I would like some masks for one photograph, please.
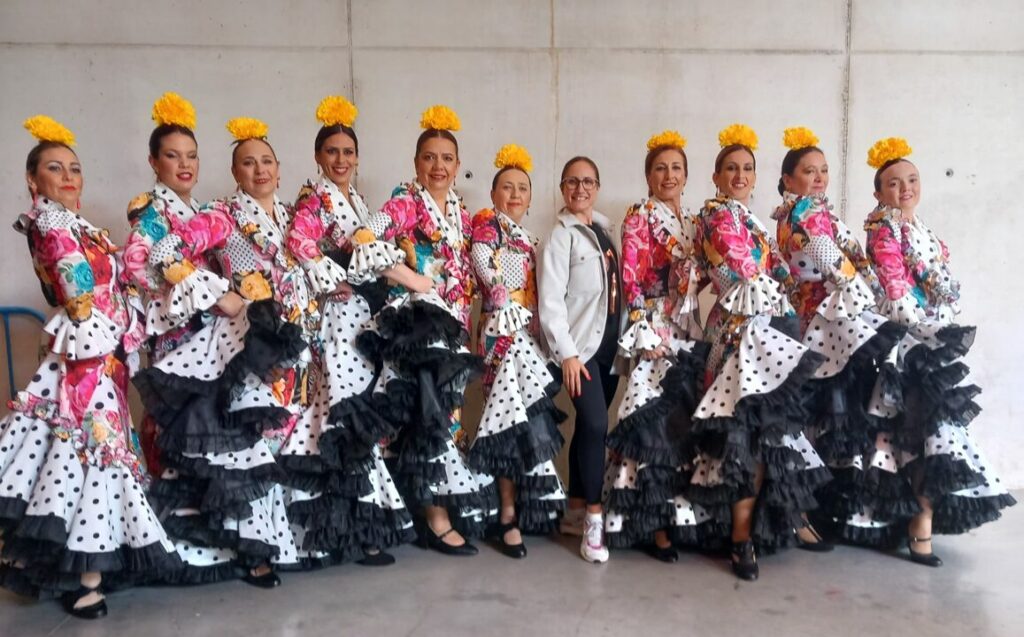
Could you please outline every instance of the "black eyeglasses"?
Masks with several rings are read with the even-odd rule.
[[[590,191],[599,185],[600,182],[596,179],[590,177],[586,177],[581,179],[576,177],[570,177],[561,181],[561,186],[566,187],[571,190],[574,190],[580,186],[582,186],[585,190]]]

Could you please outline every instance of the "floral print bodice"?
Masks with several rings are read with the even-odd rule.
[[[489,313],[499,311],[514,302],[535,314],[537,309],[536,263],[537,239],[507,215],[490,209],[484,209],[477,213],[472,220],[472,258],[482,298],[482,312]]]
[[[399,185],[381,209],[369,217],[368,223],[354,233],[353,240],[358,249],[382,251],[376,244],[384,243],[396,246],[404,256],[405,264],[418,273],[433,279],[437,293],[451,311],[468,330],[470,325],[470,308],[473,291],[474,279],[469,251],[472,228],[469,216],[459,196],[450,188],[442,211],[424,187],[415,182]],[[375,276],[375,272],[363,271],[357,266],[353,276],[357,281]],[[402,286],[393,286],[389,292],[392,299],[404,296],[408,291]]]
[[[959,283],[952,275],[949,264],[950,258],[947,246],[917,217],[910,221],[901,221],[901,212],[895,208],[879,206],[867,216],[864,227],[867,232],[867,250],[883,288],[886,300],[891,306],[913,304],[927,316],[949,321],[959,312]],[[911,316],[904,311],[901,316],[890,316],[894,319],[913,323]]]
[[[790,294],[790,299],[796,311],[806,323],[813,315],[830,290],[848,287],[858,275],[874,290],[880,290],[877,278],[863,249],[847,226],[834,215],[832,206],[825,195],[799,196],[786,192],[783,203],[772,215],[777,222],[777,236],[779,249],[789,265],[795,283]]]
[[[54,201],[40,197],[35,199],[32,209],[15,223],[15,228],[27,236],[35,272],[41,283],[45,297],[51,305],[65,308],[69,318],[75,321],[85,321],[95,312],[101,313],[123,331],[135,322],[118,281],[118,268],[117,247],[109,240],[106,230],[97,228],[82,217]]]
[[[173,190],[158,181],[153,190],[136,196],[129,204],[127,214],[131,228],[123,249],[124,268],[122,277],[125,283],[151,294],[162,292],[169,285],[164,279],[161,269],[152,267],[149,262],[149,255],[154,245],[170,233],[184,225],[195,215],[200,205],[193,199],[185,203]],[[195,265],[202,268],[207,265],[202,255],[196,255]]]
[[[714,198],[706,202],[697,224],[697,241],[700,247],[699,254],[711,281],[716,294],[724,294],[737,282],[754,280],[760,275],[767,275],[787,287],[793,282],[788,265],[779,253],[775,244],[769,237],[764,227],[744,205],[736,200],[724,198]]]
[[[309,181],[301,189],[294,205],[294,215],[287,239],[289,250],[303,265],[318,261],[331,251],[340,250],[350,254],[353,250],[352,237],[357,229],[367,224],[370,215],[362,196],[350,185],[348,194],[352,204],[334,183],[324,177],[316,181]]]
[[[680,206],[681,214],[677,215],[669,206],[651,197],[630,207],[624,219],[622,234],[622,284],[624,297],[632,321],[641,318],[657,299],[666,297],[672,299],[687,296],[690,279],[690,269],[696,267],[693,258],[697,231],[693,216]]]
[[[272,299],[283,305],[283,320],[299,324],[309,336],[316,332],[319,315],[317,302],[310,292],[305,273],[286,247],[286,235],[291,216],[290,210],[275,196],[274,215],[270,214],[245,193],[239,192],[224,201],[216,200],[204,206],[198,214],[159,242],[152,251],[151,260],[168,274],[168,270],[178,268],[192,269],[194,260],[206,255],[216,263],[222,275],[230,282],[231,288],[247,300],[254,301]]]

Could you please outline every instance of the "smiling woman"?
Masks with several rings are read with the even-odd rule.
[[[372,394],[377,409],[389,420],[395,432],[387,451],[396,458],[396,475],[406,503],[417,508],[419,544],[448,555],[474,555],[478,551],[465,537],[479,537],[497,512],[494,480],[469,468],[464,457],[469,442],[460,420],[465,388],[470,376],[479,370],[479,360],[467,350],[474,279],[469,250],[472,224],[453,185],[459,166],[458,143],[451,131],[460,129],[458,117],[446,106],[434,106],[424,111],[414,157],[415,180],[395,188],[390,199],[353,234],[354,249],[348,269],[349,282],[363,283],[386,277],[391,283],[387,304],[377,315],[371,328],[360,336],[361,351],[383,368]]]
[[[59,309],[44,330],[51,336],[44,359],[26,388],[9,404],[11,411],[0,423],[0,583],[18,592],[38,596],[62,596],[66,612],[90,620],[107,614],[102,589],[170,575],[181,565],[142,488],[147,478],[130,442],[132,424],[128,407],[126,354],[137,350],[143,337],[118,277],[119,260],[105,230],[96,227],[76,212],[83,185],[82,169],[70,131],[46,116],[36,116],[25,123],[39,142],[30,152],[26,164],[26,180],[34,202],[30,211],[20,217],[14,227],[26,236],[33,262],[47,300]]]
[[[383,459],[381,441],[395,432],[374,406],[370,394],[381,369],[356,348],[357,339],[382,305],[388,289],[384,279],[359,285],[349,283],[346,271],[355,249],[354,236],[357,229],[367,224],[371,213],[352,182],[359,159],[357,135],[353,127],[358,110],[344,97],[330,96],[321,101],[316,114],[322,125],[314,141],[314,156],[322,176],[303,185],[295,204],[295,216],[288,231],[288,247],[305,270],[312,290],[319,300],[322,318],[317,337],[314,341],[324,365],[330,416],[320,433],[318,443],[323,463],[325,489],[307,505],[311,509],[331,501],[344,503],[349,496],[344,486],[362,480],[352,532],[340,533],[334,521],[322,516],[314,519],[320,524],[311,531],[317,548],[357,558],[363,565],[388,565],[395,559],[381,549],[412,540],[412,519]]]

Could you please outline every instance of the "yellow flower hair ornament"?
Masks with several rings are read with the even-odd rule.
[[[867,162],[869,166],[877,170],[890,161],[904,158],[912,153],[912,149],[904,138],[890,137],[878,141],[869,149]]]
[[[746,147],[752,151],[758,149],[758,139],[757,135],[753,129],[743,124],[735,123],[721,130],[718,136],[720,147],[724,148],[733,145],[741,145]]]
[[[686,138],[682,137],[678,131],[672,130],[665,130],[660,133],[652,136],[647,142],[647,150],[650,151],[659,147],[672,147],[680,149],[685,149],[687,142]]]
[[[24,128],[36,139],[41,142],[55,142],[69,146],[74,146],[75,142],[75,136],[70,130],[55,120],[45,115],[36,115],[25,120],[23,123]]]
[[[494,160],[494,165],[499,169],[503,169],[507,167],[513,167],[528,173],[532,171],[533,164],[531,156],[525,148],[516,144],[506,144],[500,148]]]
[[[246,117],[238,117],[227,122],[226,127],[233,137],[239,142],[251,139],[264,139],[268,131],[268,126],[263,122],[257,119]]]
[[[421,128],[426,129],[457,131],[461,129],[461,123],[456,113],[451,109],[444,105],[435,105],[426,109],[422,114],[420,122]]]
[[[154,102],[151,117],[157,126],[170,125],[180,126],[193,130],[196,125],[196,113],[192,104],[176,93],[167,92]]]
[[[340,125],[350,128],[352,127],[358,115],[358,110],[355,105],[343,96],[330,95],[324,98],[319,104],[316,111],[316,118],[323,126],[328,127]]]
[[[783,144],[790,150],[797,150],[818,145],[819,139],[811,130],[805,127],[792,127],[784,129],[783,136]]]

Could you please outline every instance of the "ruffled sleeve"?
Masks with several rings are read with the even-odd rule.
[[[324,255],[319,244],[330,236],[330,228],[335,222],[333,213],[327,209],[321,196],[311,184],[307,184],[300,192],[295,204],[295,211],[287,236],[287,244],[288,248],[305,270],[313,293],[320,295],[332,293],[340,283],[347,281],[347,276],[343,267]]]
[[[38,264],[47,274],[51,284],[58,290],[57,296],[63,307],[46,325],[45,331],[54,337],[52,351],[74,360],[102,356],[115,350],[119,343],[119,330],[115,323],[100,311],[93,311],[93,297],[95,282],[93,271],[79,241],[69,228],[56,224],[50,225],[41,220],[36,226],[39,233],[34,254]]]
[[[412,196],[405,192],[393,195],[384,205],[380,211],[371,215],[366,225],[357,229],[352,238],[354,249],[347,273],[349,280],[357,284],[362,284],[377,278],[383,271],[405,261],[407,254],[396,245],[399,238],[410,234],[416,226],[417,214],[416,204]]]
[[[147,318],[147,329],[154,330],[168,329],[187,320],[196,313],[210,308],[230,289],[230,283],[222,277],[204,269],[197,269],[192,262],[197,256],[224,247],[235,226],[223,202],[213,202],[182,226],[156,243],[150,253],[149,262],[152,267],[158,269],[170,286],[166,303],[151,309]],[[154,324],[149,324],[155,313]]]
[[[874,264],[879,281],[886,296],[879,304],[880,313],[890,320],[906,325],[911,325],[920,320],[920,309],[911,281],[911,273],[903,255],[901,236],[897,236],[892,224],[877,212],[870,216],[866,225],[867,235],[867,252]]]

